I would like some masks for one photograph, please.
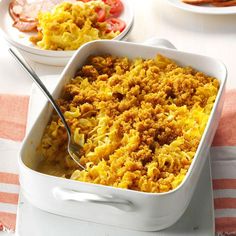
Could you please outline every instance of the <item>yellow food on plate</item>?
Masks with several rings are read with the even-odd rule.
[[[183,180],[192,162],[206,125],[218,91],[219,85],[218,80],[190,67],[180,67],[173,61],[159,54],[153,59],[143,59],[139,58],[132,60],[124,57],[109,56],[94,56],[90,57],[87,64],[83,66],[64,88],[62,95],[58,102],[71,128],[75,142],[83,146],[83,155],[80,163],[86,166],[86,170],[79,170],[77,166],[67,153],[67,134],[61,121],[55,113],[47,126],[41,142],[40,151],[43,158],[38,170],[44,173],[87,182],[146,192],[166,192],[176,188]]]
[[[97,0],[98,1],[91,1],[86,3],[79,1],[75,3],[64,2],[60,4],[55,6],[51,12],[40,12],[38,15],[38,27],[39,31],[37,36],[32,36],[29,40],[42,49],[51,50],[76,50],[82,45],[88,42],[93,40],[104,39],[111,39],[115,37],[120,33],[119,31],[115,32],[107,32],[107,22],[98,22],[97,20],[98,16],[95,10],[99,8],[102,8],[106,10],[106,14],[109,14],[109,6],[105,4],[101,1]]]

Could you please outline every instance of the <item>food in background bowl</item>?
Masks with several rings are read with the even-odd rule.
[[[64,92],[58,102],[71,128],[75,142],[83,146],[84,155],[81,159],[81,164],[86,165],[86,171],[81,171],[69,156],[66,149],[67,135],[62,123],[55,113],[46,129],[41,142],[40,151],[44,158],[40,165],[38,170],[44,173],[82,181],[147,192],[166,192],[176,188],[183,180],[195,155],[218,91],[219,83],[215,78],[208,76],[189,67],[181,67],[168,58],[159,55],[153,59],[141,59],[129,60],[124,57],[102,56],[90,56],[88,63],[79,70],[76,75],[64,88]]]
[[[69,2],[65,1],[50,2],[46,5],[47,1],[38,2],[34,2],[30,4],[23,0],[15,0],[10,3],[9,7],[10,13],[14,21],[13,26],[23,32],[29,32],[37,30],[38,31],[38,35],[30,37],[30,41],[40,48],[48,50],[76,50],[83,44],[90,41],[100,39],[113,39],[125,29],[126,23],[120,19],[116,18],[122,13],[124,7],[120,0],[115,0],[109,1],[105,0],[85,1],[77,1],[73,0]]]

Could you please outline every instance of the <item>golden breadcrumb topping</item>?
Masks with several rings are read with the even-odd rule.
[[[64,88],[64,92],[58,102],[71,128],[75,142],[83,146],[83,155],[80,162],[87,168],[81,171],[67,153],[67,135],[61,120],[54,113],[43,136],[40,149],[44,157],[43,161],[40,165],[39,171],[76,180],[147,192],[166,192],[175,188],[181,183],[186,174],[193,159],[206,125],[217,94],[219,84],[217,80],[189,67],[180,67],[173,61],[160,55],[153,59],[139,59],[130,60],[126,57],[122,58],[111,56],[94,56],[88,59],[88,63],[79,70],[76,75]]]

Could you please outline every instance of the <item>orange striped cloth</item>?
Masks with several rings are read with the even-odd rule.
[[[4,95],[0,95],[0,152],[1,156],[0,175],[0,230],[10,231],[14,231],[16,223],[16,214],[18,201],[19,187],[18,175],[17,160],[17,155],[20,147],[20,143],[25,135],[27,115],[29,96],[22,96],[8,95]]]
[[[212,165],[213,190],[214,197],[215,217],[216,232],[220,235],[236,235],[236,147],[215,147],[211,149]]]
[[[212,169],[213,183],[214,197],[215,213],[216,231],[218,235],[236,235],[236,117],[236,90],[227,92],[222,116],[213,144],[211,151]],[[8,152],[3,152],[7,155],[1,157],[3,164],[0,165],[0,230],[8,229],[13,230],[15,229],[16,216],[16,208],[17,204],[19,187],[17,171],[17,166],[12,167],[12,163],[16,163],[16,156],[12,157],[14,153],[14,149],[17,149],[20,142],[13,142],[16,141],[20,141],[24,138],[27,116],[28,102],[29,98],[24,96],[16,96],[0,95],[0,100],[1,104],[0,108],[0,152],[2,147],[7,148]],[[1,138],[15,140],[7,144]],[[10,155],[15,161],[15,162],[9,158]]]
[[[211,149],[212,165],[212,172],[214,197],[215,217],[216,232],[220,235],[236,235],[236,105],[236,90],[232,90],[227,92],[222,115],[221,120],[219,125],[212,145],[214,147]]]

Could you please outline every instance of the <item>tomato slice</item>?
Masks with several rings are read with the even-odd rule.
[[[99,7],[98,6],[95,10],[98,16],[97,21],[100,22],[104,22],[106,18],[106,13],[105,9]]]
[[[98,7],[95,9],[95,13],[96,12],[98,16],[97,21],[100,22],[104,22],[106,18],[106,13],[105,9],[101,8],[102,7]],[[93,0],[79,0],[85,3],[92,1]]]
[[[117,17],[121,14],[124,9],[123,3],[119,0],[102,0],[104,3],[110,6],[110,13],[112,17]]]
[[[112,18],[114,17],[115,18],[119,16],[123,11],[124,10],[124,6],[121,0],[102,0],[104,3],[110,6],[110,12],[109,12]],[[99,7],[95,10],[98,15],[98,22],[104,22],[106,18],[106,13],[105,9]],[[81,1],[87,3],[85,2],[89,2],[92,0],[79,0]]]
[[[112,31],[115,32],[119,31],[121,32],[125,29],[126,25],[127,24],[123,21],[117,18],[110,18],[105,21],[108,25],[107,24],[107,28],[106,32],[108,33]]]

